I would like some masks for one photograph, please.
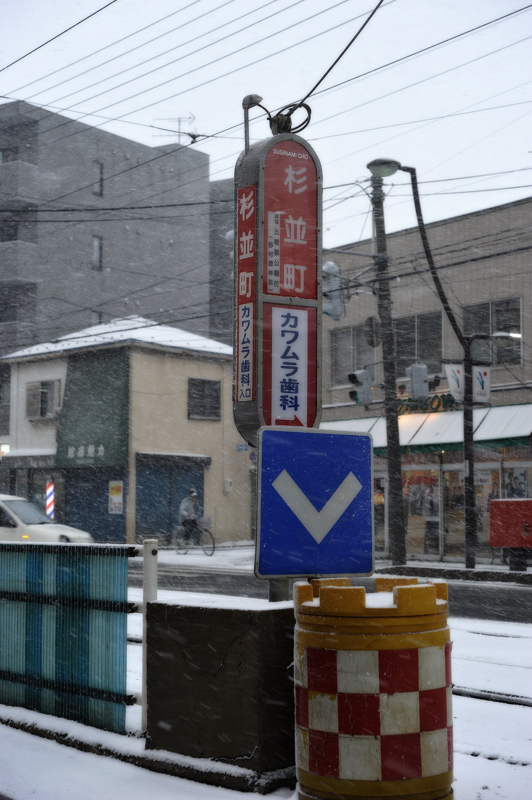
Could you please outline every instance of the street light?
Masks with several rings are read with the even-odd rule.
[[[242,102],[242,106],[244,110],[244,124],[245,146],[245,153],[248,154],[250,145],[249,138],[249,110],[254,107],[260,106],[263,98],[257,94],[251,94],[246,96],[245,96]]]
[[[400,162],[380,159],[373,163],[376,171],[382,178],[391,175],[400,170],[410,174],[416,215],[420,234],[427,262],[440,300],[450,323],[464,351],[464,394],[463,407],[464,471],[465,529],[465,567],[471,569],[475,568],[475,552],[477,540],[477,520],[475,498],[474,466],[473,413],[473,365],[471,353],[474,340],[504,337],[513,338],[512,334],[503,332],[493,334],[477,333],[466,335],[460,326],[449,303],[436,269],[425,226],[422,213],[416,172],[415,168],[401,165]],[[371,164],[367,166],[371,169]]]
[[[371,173],[374,241],[374,259],[377,272],[378,290],[377,299],[379,316],[381,324],[384,383],[384,404],[386,421],[387,441],[388,504],[390,556],[394,565],[406,564],[406,540],[403,507],[401,461],[397,406],[395,346],[391,308],[391,298],[388,274],[388,261],[383,204],[384,199],[383,178],[393,175],[401,166],[399,162],[389,159],[374,159],[367,166]]]

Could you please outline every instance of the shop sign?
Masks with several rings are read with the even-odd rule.
[[[256,447],[259,428],[264,425],[275,426],[317,427],[321,414],[320,381],[321,345],[321,285],[319,268],[321,255],[321,200],[322,180],[321,165],[311,146],[297,135],[281,134],[252,146],[248,153],[240,155],[235,172],[235,309],[233,410],[236,427],[249,444]]]
[[[492,482],[492,476],[490,471],[483,471],[475,470],[474,475],[474,481],[475,485],[490,485]],[[459,476],[459,481],[460,485],[464,485],[464,473],[460,471]]]
[[[452,394],[445,394],[443,395],[434,395],[426,399],[416,400],[409,398],[404,401],[398,401],[398,414],[437,412],[456,410],[457,406],[454,398]]]
[[[123,514],[123,481],[109,481],[108,500],[108,508],[109,514]]]

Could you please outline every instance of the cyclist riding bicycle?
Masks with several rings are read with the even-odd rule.
[[[187,497],[184,498],[180,504],[179,513],[180,525],[184,528],[186,543],[198,544],[201,532],[198,524],[198,520],[201,516],[197,490],[193,487],[189,489]]]

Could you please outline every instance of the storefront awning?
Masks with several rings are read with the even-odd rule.
[[[399,429],[400,443],[401,447],[418,448],[422,450],[461,445],[463,441],[463,411],[449,411],[447,412],[408,414],[399,416]],[[501,446],[505,444],[527,444],[532,433],[532,404],[516,405],[474,409],[473,418],[474,441],[478,443],[498,442]],[[373,438],[373,446],[375,450],[387,448],[385,417],[365,418],[321,422],[320,429],[351,432],[370,433]]]

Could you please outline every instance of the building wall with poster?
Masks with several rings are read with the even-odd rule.
[[[137,318],[110,323],[85,330],[57,342],[37,346],[9,355],[4,361],[13,371],[10,432],[14,445],[0,466],[1,491],[19,494],[41,502],[47,479],[53,478],[56,489],[56,518],[91,532],[97,541],[133,541],[153,536],[167,542],[179,520],[179,504],[193,486],[198,491],[202,512],[210,517],[217,541],[251,539],[251,487],[254,475],[251,451],[233,427],[231,399],[232,366],[230,347],[203,337]],[[28,419],[35,385],[42,387],[39,397],[41,419]],[[54,412],[47,414],[48,393],[56,392]],[[54,381],[62,382],[60,393]]]

